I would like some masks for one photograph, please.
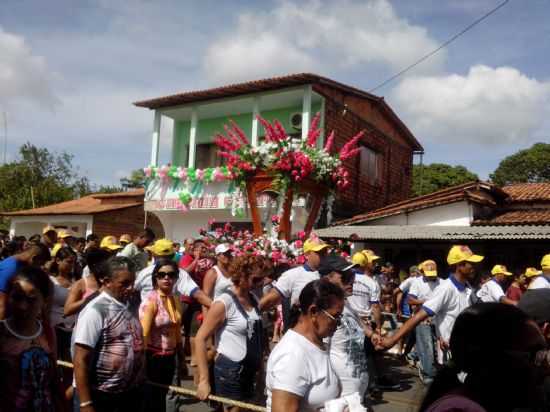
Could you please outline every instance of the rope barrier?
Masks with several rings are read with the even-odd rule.
[[[266,408],[258,405],[238,401],[231,399],[213,395],[209,395],[208,400],[219,402],[228,405],[238,407],[249,410],[260,412],[265,412],[268,410]],[[197,392],[194,390],[172,385],[165,385],[152,382],[146,380],[146,384],[157,387],[170,390],[171,391],[180,394],[193,397],[197,399],[196,396]],[[64,361],[58,360],[57,363],[60,366],[67,368],[73,369],[74,367],[72,363]]]

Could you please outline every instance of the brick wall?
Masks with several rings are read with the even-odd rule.
[[[413,148],[397,128],[366,101],[361,105],[355,104],[353,109],[346,99],[347,108],[342,102],[341,96],[331,96],[332,90],[317,90],[326,96],[325,111],[325,127],[327,134],[334,129],[336,134],[334,150],[339,151],[349,138],[362,130],[367,130],[360,143],[378,153],[380,162],[379,169],[380,178],[376,184],[369,183],[368,178],[365,174],[361,174],[359,168],[360,161],[359,156],[347,161],[345,165],[350,174],[351,185],[346,191],[338,194],[336,202],[335,218],[341,218],[376,209],[392,203],[406,199],[410,196],[412,177]]]
[[[145,221],[143,206],[134,206],[134,207],[96,214],[94,215],[93,226],[93,233],[97,234],[100,238],[109,235],[119,236],[126,233],[136,236],[143,229]],[[164,237],[164,231],[162,225],[156,216],[148,212],[147,221],[147,226],[153,230],[158,238]]]

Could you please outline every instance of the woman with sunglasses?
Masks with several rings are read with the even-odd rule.
[[[267,410],[279,412],[314,411],[324,407],[325,402],[338,398],[341,392],[340,382],[332,366],[329,355],[329,350],[324,340],[333,335],[341,321],[344,304],[344,292],[342,288],[326,278],[308,283],[301,291],[298,304],[292,306],[290,328],[271,353],[267,365],[266,381],[267,395]]]
[[[179,275],[179,268],[174,261],[167,259],[160,259],[156,264],[152,273],[152,279],[153,289],[141,304],[139,312],[142,326],[146,351],[146,363],[147,377],[150,381],[166,385],[170,384],[174,375],[176,364],[176,354],[182,368],[185,360],[180,330],[181,326],[181,306],[179,300],[174,297],[173,291]],[[147,397],[147,410],[165,411],[165,406],[166,389],[149,386],[149,393]]]
[[[262,323],[257,301],[251,291],[263,285],[264,276],[262,263],[259,258],[251,255],[245,255],[234,258],[229,267],[233,286],[214,300],[201,327],[196,335],[196,353],[199,375],[197,393],[198,399],[205,400],[211,392],[210,377],[207,360],[207,340],[215,334],[216,349],[217,353],[214,366],[214,375],[215,393],[220,396],[243,401],[253,398],[255,377],[263,359]],[[234,412],[240,409],[236,407],[225,408]]]

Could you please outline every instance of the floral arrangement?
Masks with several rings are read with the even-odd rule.
[[[339,153],[333,153],[335,134],[331,132],[323,148],[319,148],[317,143],[321,133],[319,126],[320,116],[319,112],[312,121],[307,139],[298,141],[289,136],[280,122],[276,120],[272,123],[258,116],[258,118],[265,130],[265,141],[256,146],[252,145],[241,128],[233,121],[224,127],[226,133],[215,135],[215,142],[219,149],[219,154],[226,159],[226,166],[203,169],[189,168],[165,165],[159,167],[149,166],[143,169],[147,180],[159,179],[164,188],[172,186],[173,190],[180,188],[179,198],[183,205],[188,205],[193,197],[201,195],[204,184],[222,181],[230,181],[229,194],[243,188],[248,177],[261,170],[273,175],[278,191],[284,193],[285,188],[309,178],[329,189],[335,187],[341,191],[349,186],[349,174],[343,165],[343,162],[357,155],[361,149],[355,147],[365,132],[358,133],[345,144]]]
[[[237,256],[249,253],[264,256],[269,258],[275,266],[286,264],[291,266],[304,264],[306,260],[303,254],[303,244],[306,239],[306,235],[303,231],[296,234],[296,238],[289,242],[279,239],[275,236],[265,236],[255,237],[249,230],[236,230],[227,222],[223,227],[219,227],[211,231],[202,228],[199,233],[207,242],[212,250],[219,244],[225,243],[230,245],[234,255]],[[334,252],[338,253],[344,257],[349,257],[345,250],[349,250],[349,242],[344,241],[340,241],[336,244],[331,246]],[[273,216],[274,227],[277,228],[278,224],[278,216]],[[210,220],[209,225],[215,224],[215,220]],[[315,238],[316,236],[313,232],[309,238]]]

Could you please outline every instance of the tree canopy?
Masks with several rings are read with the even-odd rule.
[[[413,180],[412,195],[416,196],[428,194],[446,188],[472,181],[478,180],[478,176],[463,166],[455,166],[439,163],[434,163],[426,165],[413,165]]]
[[[542,143],[536,143],[530,149],[521,150],[514,154],[507,157],[501,161],[494,173],[490,175],[490,179],[496,184],[502,186],[514,183],[531,183],[550,182],[550,144]]]

